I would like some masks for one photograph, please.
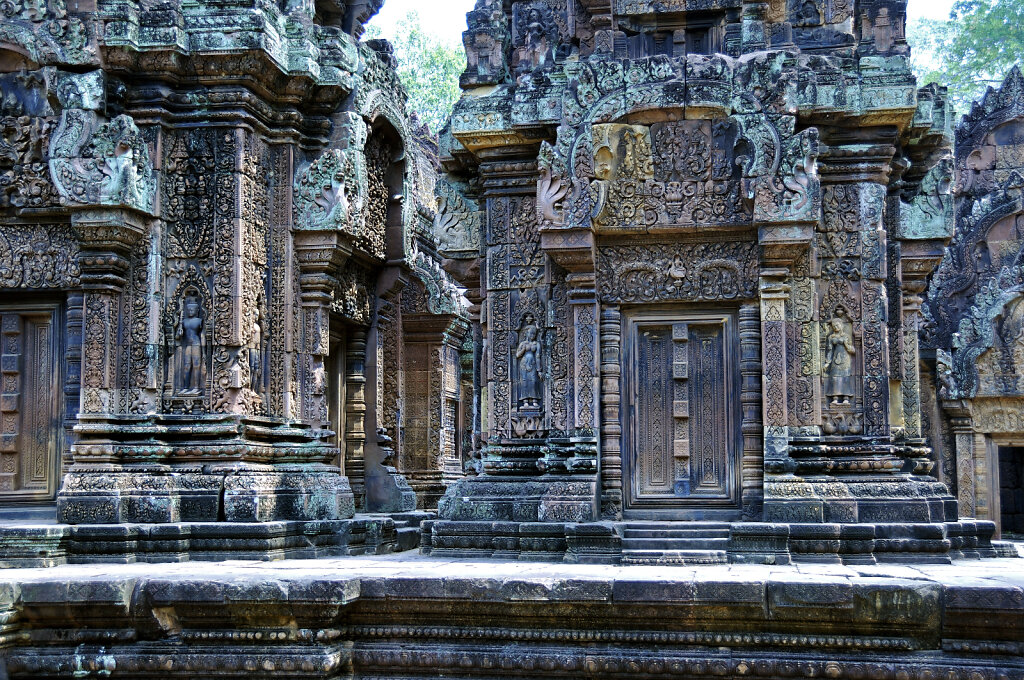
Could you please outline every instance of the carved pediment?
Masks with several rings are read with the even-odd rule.
[[[340,230],[354,235],[359,232],[363,201],[361,187],[366,185],[358,179],[361,172],[365,174],[361,153],[351,150],[331,149],[312,162],[296,179],[294,187],[294,226],[300,230]]]
[[[437,200],[437,210],[433,227],[439,253],[444,257],[452,259],[462,259],[479,257],[482,243],[483,213],[478,207],[475,201],[466,197],[457,183],[449,179],[441,179],[436,183],[435,192]]]
[[[139,129],[128,115],[121,115],[108,122],[103,122],[95,112],[81,109],[67,109],[62,115],[60,124],[51,141],[49,165],[52,180],[64,202],[78,206],[125,206],[148,213],[153,211],[156,187],[156,180],[147,145]]]
[[[594,227],[600,231],[643,231],[682,227],[702,227],[816,220],[820,205],[820,188],[816,172],[817,134],[813,128],[794,135],[793,117],[749,114],[709,120],[689,120],[642,125],[598,124],[591,126],[592,136],[587,142],[592,154],[590,162],[570,164],[576,173],[587,172],[591,177],[572,177],[568,182],[550,173],[560,165],[552,162],[542,163],[541,196],[555,199],[543,216],[557,220],[562,212],[559,204],[568,193],[568,214],[581,218],[581,204],[589,205]]]

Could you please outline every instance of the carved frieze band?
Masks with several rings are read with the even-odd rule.
[[[36,225],[23,225],[5,224],[0,235],[0,288],[52,289],[75,288],[80,282],[78,259],[79,245],[69,226],[60,224]]]
[[[602,301],[610,303],[628,303],[674,301],[716,301],[753,299],[757,297],[758,247],[754,242],[719,242],[721,243],[608,245],[599,248],[597,267],[599,293]]]

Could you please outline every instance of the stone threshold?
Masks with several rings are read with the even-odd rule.
[[[805,564],[778,566],[739,564],[682,567],[555,564],[494,560],[449,560],[409,553],[335,559],[145,565],[80,565],[0,571],[0,650],[9,678],[93,677],[398,678],[443,677],[513,678],[582,677],[700,678],[709,677],[1015,680],[1024,679],[1024,561],[1000,558],[943,565],[861,565]]]

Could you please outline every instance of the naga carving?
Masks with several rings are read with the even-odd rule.
[[[61,197],[73,205],[126,206],[145,212],[152,212],[156,185],[147,145],[134,121],[126,115],[121,115],[106,123],[101,123],[95,113],[81,109],[69,109],[62,114],[61,121],[51,141],[49,162],[52,179]]]

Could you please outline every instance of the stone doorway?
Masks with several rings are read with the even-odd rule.
[[[60,356],[59,308],[55,305],[26,307],[0,305],[0,505],[32,504],[53,501],[59,481],[59,455],[62,423],[58,413],[62,394],[58,368]]]
[[[627,484],[624,512],[625,517],[666,520],[731,520],[740,518],[740,451],[741,447],[737,333],[735,317],[731,312],[643,311],[627,314],[623,399],[624,461]]]
[[[998,447],[998,475],[1000,510],[1000,525],[1002,538],[1024,539],[1024,447],[1015,447]]]

